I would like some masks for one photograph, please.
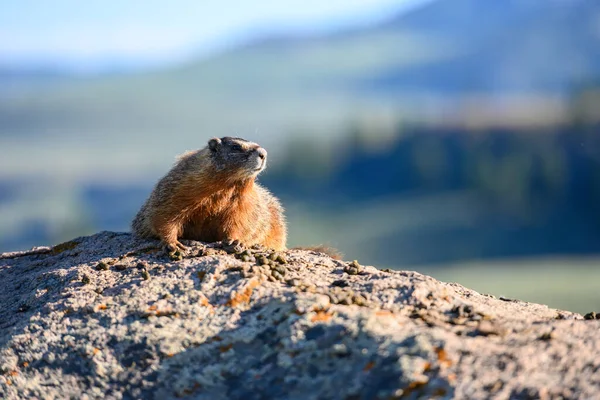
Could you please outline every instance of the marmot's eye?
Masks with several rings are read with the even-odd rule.
[[[231,147],[232,150],[235,151],[242,151],[243,149],[241,145],[237,144],[233,144]]]

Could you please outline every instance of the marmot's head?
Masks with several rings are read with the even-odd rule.
[[[267,153],[265,149],[254,143],[241,138],[231,137],[224,137],[222,138],[213,138],[209,140],[208,147],[215,166],[218,171],[226,171],[242,178],[250,178],[255,177],[266,168],[267,158]]]

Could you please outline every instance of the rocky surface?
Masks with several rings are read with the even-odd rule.
[[[134,240],[129,234],[104,232],[47,249],[39,248],[31,254],[8,253],[0,256],[0,398],[165,399],[366,399],[425,398],[514,399],[595,398],[600,397],[600,320],[539,305],[480,294],[456,284],[446,284],[416,272],[380,270],[353,262],[339,262],[322,254],[293,250],[276,255],[262,250],[241,252],[236,246],[192,244],[190,254],[180,260],[170,260],[155,242]]]

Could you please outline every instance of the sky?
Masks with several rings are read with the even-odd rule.
[[[0,65],[64,65],[76,68],[100,68],[114,64],[159,64],[194,56],[200,56],[259,37],[282,32],[315,32],[332,30],[347,26],[372,23],[429,0],[174,0],[54,0],[50,1],[30,0],[1,0],[0,5]]]

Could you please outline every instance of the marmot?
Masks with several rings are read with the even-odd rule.
[[[236,137],[211,138],[205,148],[183,154],[168,173],[157,183],[149,197],[132,222],[132,232],[139,237],[160,239],[170,251],[187,249],[178,239],[188,239],[209,242],[237,240],[246,246],[261,245],[278,251],[286,249],[287,231],[283,208],[278,199],[255,181],[259,173],[267,167],[267,151],[255,143]]]

